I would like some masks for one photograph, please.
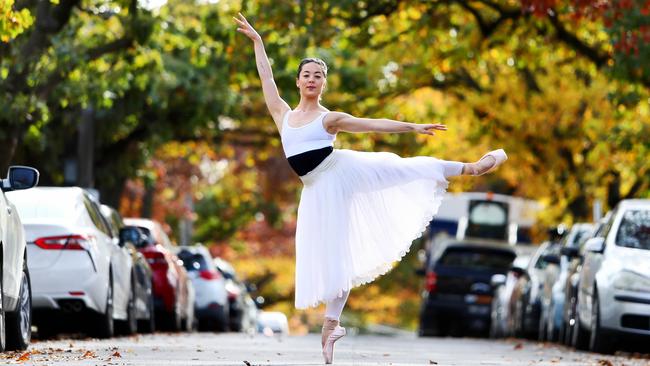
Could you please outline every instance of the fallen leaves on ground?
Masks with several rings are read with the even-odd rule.
[[[515,350],[519,350],[523,348],[523,344],[522,343],[519,343],[515,344],[514,348]]]
[[[16,360],[19,362],[21,362],[29,360],[31,355],[30,352],[25,352]]]
[[[118,358],[122,357],[120,353],[117,351],[116,351],[111,355],[114,357],[118,357]]]
[[[95,353],[96,352],[90,351],[92,350],[88,350],[80,357],[83,358],[95,358],[97,357]]]
[[[598,361],[598,365],[601,366],[614,366],[612,362],[608,360],[604,359],[599,359]]]
[[[437,361],[429,360],[429,364],[433,365],[437,365],[439,363],[435,362]]]

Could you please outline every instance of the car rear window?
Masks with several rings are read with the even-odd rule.
[[[439,265],[451,267],[460,267],[481,270],[508,270],[515,257],[515,253],[499,250],[468,248],[448,248],[438,262]]]
[[[639,249],[650,250],[650,210],[627,210],[624,214],[616,236],[616,244],[619,246]]]
[[[200,271],[209,270],[209,267],[205,259],[202,255],[198,254],[187,253],[181,252],[178,256],[183,262],[184,267],[189,271]]]

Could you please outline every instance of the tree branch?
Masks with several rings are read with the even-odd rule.
[[[569,32],[559,20],[555,11],[554,11],[549,14],[548,18],[556,31],[558,39],[571,47],[580,54],[586,57],[593,62],[599,68],[605,65],[609,57],[609,55],[603,53],[597,49],[590,46],[583,42],[575,35]]]

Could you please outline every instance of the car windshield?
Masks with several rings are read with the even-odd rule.
[[[489,201],[472,201],[470,204],[468,221],[468,225],[466,233],[467,237],[494,239],[507,239],[507,230],[508,218],[507,205],[501,202]]]
[[[440,259],[438,263],[443,266],[468,268],[480,270],[507,270],[515,258],[515,254],[511,252],[496,250],[468,248],[449,248]]]
[[[650,250],[650,210],[627,210],[624,214],[616,236],[616,245],[626,247],[639,249]]]
[[[209,270],[208,264],[203,256],[199,254],[194,254],[185,252],[181,252],[178,256],[183,262],[184,266],[187,271],[200,271]]]

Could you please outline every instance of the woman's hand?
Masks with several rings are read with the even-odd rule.
[[[248,37],[255,42],[261,41],[261,36],[257,32],[241,13],[238,13],[238,17],[232,17],[237,22],[238,26],[237,31],[242,33]]]
[[[416,133],[430,135],[435,135],[435,131],[437,130],[442,131],[446,131],[447,129],[446,125],[440,124],[416,124],[414,128]]]

